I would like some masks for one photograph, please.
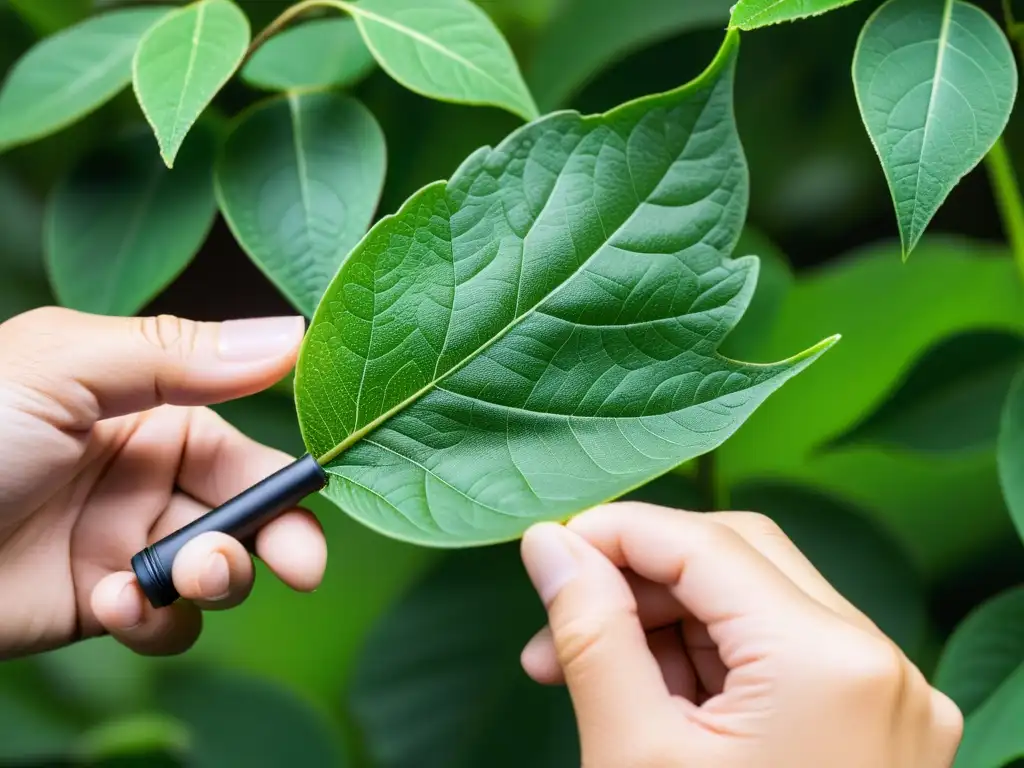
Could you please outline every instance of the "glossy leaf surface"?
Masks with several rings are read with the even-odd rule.
[[[250,29],[245,15],[231,0],[199,0],[168,15],[150,29],[139,43],[133,63],[133,80],[136,96],[155,134],[165,163],[171,167],[187,133],[203,111],[239,66],[250,40]]]
[[[593,77],[634,51],[689,30],[725,26],[733,0],[701,0],[697,2],[681,2],[677,0],[648,0],[638,3],[617,2],[609,3],[604,0],[568,0],[560,5],[553,19],[544,27],[528,67],[528,82],[538,102],[545,111],[560,107]]]
[[[993,19],[979,7],[960,0],[889,0],[870,17],[858,42],[853,65],[853,80],[861,113],[886,175],[895,206],[905,258],[917,244],[928,223],[958,181],[981,161],[1007,124],[1017,91],[1017,66],[1007,39]]]
[[[932,683],[953,699],[965,716],[970,716],[1024,661],[1024,588],[1016,588],[1000,594],[979,606],[960,623],[946,644]]]
[[[537,108],[523,80],[509,45],[487,14],[470,0],[361,0],[357,4],[338,0],[323,0],[323,4],[333,6],[350,14],[355,20],[369,48],[380,64],[393,78],[411,90],[429,97],[453,102],[498,106],[529,120],[537,116]]]
[[[372,114],[356,100],[339,94],[325,92],[292,94],[264,102],[240,116],[223,147],[215,170],[220,207],[237,239],[250,256],[300,311],[310,317],[346,254],[359,242],[371,223],[384,182],[386,153],[383,133]]]
[[[259,48],[242,70],[241,77],[251,85],[269,90],[308,89],[332,86],[350,86],[365,77],[375,67],[375,60],[365,44],[354,21],[347,18],[330,18],[310,21],[288,29],[274,36]]]
[[[495,549],[452,553],[386,615],[365,641],[349,698],[352,713],[365,735],[367,751],[378,768],[563,768],[580,765],[578,739],[570,701],[565,688],[538,686],[523,673],[518,658],[523,645],[545,622],[542,604],[531,587],[514,545]]]
[[[876,444],[905,450],[942,453],[993,448],[996,443],[1002,406],[1015,373],[1024,359],[1024,337],[1012,333],[999,331],[974,331],[951,336],[925,351],[890,395],[856,427],[833,442],[833,446],[852,444]]]
[[[48,204],[45,233],[46,260],[55,292],[62,305],[96,314],[131,315],[138,312],[178,276],[197,253],[212,225],[216,212],[211,169],[217,140],[209,129],[200,129],[190,137],[173,172],[167,169],[153,150],[151,138],[141,134],[91,155],[58,185]]]
[[[852,3],[855,0],[739,0],[732,9],[730,23],[731,27],[746,30],[750,30],[782,22],[818,15]]]
[[[38,43],[23,56],[9,72],[0,93],[0,149],[28,142],[51,134],[82,118],[106,102],[131,82],[131,61],[139,41],[149,27],[167,13],[167,7],[125,8],[107,13],[85,21]]]
[[[1006,504],[1019,534],[1024,538],[1024,373],[1018,373],[1011,385],[1003,406],[998,439],[997,457],[1000,483]]]
[[[538,519],[560,519],[628,491],[724,441],[769,394],[815,359],[832,340],[778,364],[750,365],[723,358],[715,351],[751,299],[756,279],[757,259],[727,259],[739,236],[746,211],[747,173],[730,108],[737,37],[731,34],[713,65],[695,82],[668,93],[641,99],[596,117],[561,112],[520,129],[495,149],[483,148],[470,157],[447,183],[434,183],[413,196],[398,213],[379,222],[346,260],[316,312],[296,369],[296,401],[305,443],[330,474],[327,494],[357,519],[387,535],[434,546],[466,546],[513,539]]]

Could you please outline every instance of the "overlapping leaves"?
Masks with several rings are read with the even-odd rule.
[[[495,149],[485,148],[472,155],[448,181],[427,186],[372,230],[346,261],[319,306],[299,359],[296,380],[297,407],[306,445],[330,473],[328,495],[365,524],[396,537],[431,545],[464,546],[516,538],[532,521],[564,517],[614,497],[723,442],[769,394],[815,359],[831,340],[776,365],[750,365],[723,358],[715,351],[749,302],[756,279],[756,258],[728,259],[745,218],[748,189],[746,168],[732,116],[732,85],[738,38],[732,33],[712,66],[695,82],[668,93],[644,98],[593,118],[562,112],[521,128]]]

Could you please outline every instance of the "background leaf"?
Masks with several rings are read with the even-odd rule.
[[[217,140],[208,128],[195,131],[185,146],[176,170],[168,171],[153,151],[150,139],[142,134],[122,141],[91,156],[56,188],[47,210],[46,253],[53,286],[62,305],[98,314],[131,315],[137,313],[185,268],[204,241],[216,215],[211,169]]]
[[[216,94],[232,76],[242,60],[250,40],[249,24],[244,14],[229,0],[199,0],[168,15],[150,29],[139,43],[133,63],[133,79],[136,96],[157,138],[166,166],[171,167],[188,131]]]
[[[31,26],[42,36],[49,35],[84,19],[89,15],[91,8],[91,0],[9,0],[11,6],[25,22]]]
[[[676,0],[649,0],[627,3],[610,3],[603,0],[565,0],[538,39],[528,72],[528,82],[544,112],[549,111],[562,106],[593,77],[632,52],[690,29],[725,26],[733,0],[701,0],[697,2],[680,2]]]
[[[128,85],[131,79],[131,61],[139,40],[150,26],[168,12],[166,6],[117,10],[92,18],[38,43],[18,61],[8,74],[0,94],[0,150],[45,136],[61,129],[96,109]]]
[[[333,86],[350,86],[362,80],[377,64],[365,44],[353,20],[346,18],[329,18],[309,21],[276,34],[259,48],[242,70],[241,76],[248,84],[269,90],[309,89]]]
[[[739,0],[733,8],[731,13],[730,26],[739,29],[750,30],[765,26],[821,14],[849,4],[855,0]]]
[[[239,117],[223,147],[217,164],[216,185],[220,206],[236,238],[259,267],[303,313],[310,317],[345,256],[359,242],[371,223],[384,182],[386,153],[383,133],[372,114],[356,100],[336,93],[293,93],[261,104]]]
[[[42,704],[21,698],[11,691],[0,689],[0,760],[7,764],[15,764],[19,761],[52,759],[64,756],[72,744],[76,731],[73,724]]]
[[[1010,765],[1015,759],[1024,757],[1024,731],[1019,726],[1024,714],[1024,664],[1017,667],[989,699],[966,720],[963,739],[953,768],[1003,768]]]
[[[530,680],[519,667],[519,653],[526,642],[546,622],[542,606],[526,577],[514,545],[500,548],[456,553],[446,557],[427,578],[398,603],[368,637],[359,660],[350,698],[352,712],[365,733],[367,752],[380,768],[523,768],[565,768],[579,764],[578,740],[570,700],[564,687],[543,687]]]
[[[1017,66],[1011,48],[1000,28],[982,9],[960,0],[889,0],[868,20],[858,42],[853,65],[854,85],[862,116],[882,163],[894,201],[905,257],[914,249],[930,220],[958,181],[979,163],[1005,128],[1017,94]]]
[[[492,105],[506,109],[528,120],[538,116],[537,108],[522,78],[512,52],[504,38],[484,11],[468,0],[361,0],[357,3],[324,0],[324,4],[333,5],[351,14],[380,65],[396,80],[413,91],[432,98],[470,104]]]
[[[966,718],[979,708],[1007,679],[1024,661],[1024,588],[1016,588],[1002,593],[980,605],[959,624],[945,646],[932,681],[933,685],[954,700]]]
[[[872,443],[907,450],[945,452],[990,449],[995,445],[999,430],[1000,412],[1012,379],[1024,357],[1024,337],[1003,331],[971,331],[950,336],[925,351],[886,400],[862,422],[833,442],[833,446],[855,443]]]
[[[1000,484],[1011,516],[1019,534],[1024,538],[1024,370],[1013,379],[1003,407],[998,438],[998,463]]]
[[[739,238],[747,200],[747,177],[730,109],[737,36],[731,35],[706,75],[686,86],[588,119],[565,111],[523,127],[496,148],[473,154],[448,182],[425,187],[396,214],[377,225],[345,262],[317,310],[297,363],[295,394],[304,441],[331,477],[325,493],[361,522],[398,539],[436,546],[466,546],[510,540],[539,519],[560,519],[623,493],[724,442],[769,394],[816,359],[833,339],[774,365],[749,366],[715,353],[755,288],[756,260],[725,258]]]

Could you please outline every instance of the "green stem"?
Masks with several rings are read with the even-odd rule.
[[[1022,280],[1024,282],[1024,200],[1021,196],[1020,188],[1004,139],[1000,137],[986,156],[985,161],[991,180],[996,201],[1007,237]]]
[[[326,6],[323,0],[304,0],[286,9],[265,27],[252,41],[244,57],[242,64],[248,61],[255,52],[272,37],[298,18],[299,16],[312,9]]]
[[[727,509],[729,502],[727,489],[720,481],[715,453],[713,451],[700,455],[697,459],[697,474],[696,481],[704,504],[709,512]]]

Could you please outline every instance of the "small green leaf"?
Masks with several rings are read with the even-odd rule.
[[[990,599],[972,611],[957,627],[945,646],[934,676],[933,684],[954,700],[966,718],[979,708],[992,694],[1024,661],[1024,588],[1016,588],[1002,593]]]
[[[187,728],[179,721],[161,714],[141,713],[106,721],[91,729],[81,736],[73,751],[78,759],[90,766],[99,762],[152,754],[170,754],[184,756],[191,744]]]
[[[565,517],[620,495],[723,443],[767,396],[814,361],[833,342],[832,338],[777,364],[749,365],[724,358],[715,351],[751,299],[757,272],[756,258],[728,259],[741,231],[747,203],[747,173],[732,114],[732,84],[738,36],[733,32],[706,73],[689,85],[591,117],[563,111],[523,127],[496,147],[477,150],[451,177],[418,191],[398,213],[379,222],[349,256],[322,300],[300,353],[294,390],[306,447],[324,466],[331,480],[326,493],[359,521],[393,537],[434,546],[472,546],[517,538],[532,522]]]
[[[571,704],[564,688],[539,686],[522,673],[518,656],[524,644],[545,622],[542,605],[529,583],[515,547],[505,546],[495,550],[460,552],[447,556],[430,574],[386,615],[366,640],[349,697],[353,715],[365,735],[366,748],[375,765],[384,768],[562,768],[580,765],[578,741]]]
[[[149,30],[139,43],[133,63],[133,84],[138,101],[157,138],[165,163],[171,167],[186,135],[199,116],[234,73],[244,56],[250,40],[250,28],[245,14],[230,0],[199,0],[168,15]]]
[[[928,348],[878,408],[852,429],[834,440],[831,446],[838,447],[853,444],[873,444],[911,451],[944,453],[994,448],[999,430],[1000,412],[1012,380],[1024,356],[1024,337],[1004,331],[973,331],[953,335]]]
[[[995,691],[990,698],[966,719],[963,738],[953,768],[1010,768],[1016,759],[1024,758],[1024,730],[1020,727],[1024,718],[1024,664],[1020,664]]]
[[[385,179],[386,151],[383,134],[372,114],[356,100],[336,93],[294,93],[262,103],[239,117],[224,145],[217,164],[216,187],[221,209],[238,241],[256,263],[302,313],[310,316],[347,253],[359,242],[372,221]]]
[[[185,146],[177,169],[169,172],[152,150],[152,143],[144,134],[130,138],[91,155],[56,187],[48,206],[46,228],[46,258],[56,294],[64,306],[99,314],[132,315],[139,311],[182,272],[203,243],[216,215],[211,171],[215,149],[215,136],[207,129],[196,131]]]
[[[158,686],[158,694],[163,710],[189,727],[190,739],[190,766],[197,768],[222,768],[226,766],[301,766],[305,768],[342,768],[349,764],[342,750],[341,736],[323,714],[283,687],[257,678],[211,670],[179,668],[169,671]]]
[[[733,0],[646,0],[640,3],[624,2],[609,3],[604,0],[569,0],[560,5],[557,13],[541,32],[527,72],[530,86],[544,112],[561,107],[594,76],[636,50],[689,30],[725,26]]]
[[[850,4],[856,0],[739,0],[732,9],[730,27],[745,30],[750,30],[787,21],[815,16]]]
[[[829,582],[842,594],[877,624],[879,628],[913,658],[922,650],[927,628],[927,602],[921,576],[915,569],[907,553],[876,523],[864,512],[837,499],[800,486],[778,483],[750,483],[738,487],[733,491],[732,502],[735,508],[755,510],[773,519]]]
[[[957,0],[889,0],[874,13],[862,30],[853,62],[853,81],[861,113],[886,175],[895,206],[905,259],[917,244],[932,217],[961,178],[979,163],[1005,128],[1016,96],[1018,79],[1016,62],[1006,37],[989,15],[972,4]]]
[[[117,10],[95,17],[39,42],[13,66],[0,92],[0,150],[47,136],[69,125],[95,110],[127,86],[131,79],[131,61],[139,41],[149,27],[168,11],[166,7]]]
[[[1024,538],[1024,369],[1014,379],[1006,396],[1001,418],[998,439],[997,456],[1000,484],[1008,509],[1019,534]]]
[[[333,6],[350,14],[355,20],[369,48],[383,69],[402,85],[425,96],[441,100],[501,107],[528,120],[537,117],[538,111],[507,42],[487,14],[470,0],[361,0],[357,4],[338,0],[322,0],[322,4]]]
[[[312,89],[333,86],[341,87],[354,85],[372,71],[376,64],[353,19],[333,18],[310,21],[277,34],[259,48],[242,70],[241,77],[250,85],[269,90]]]

